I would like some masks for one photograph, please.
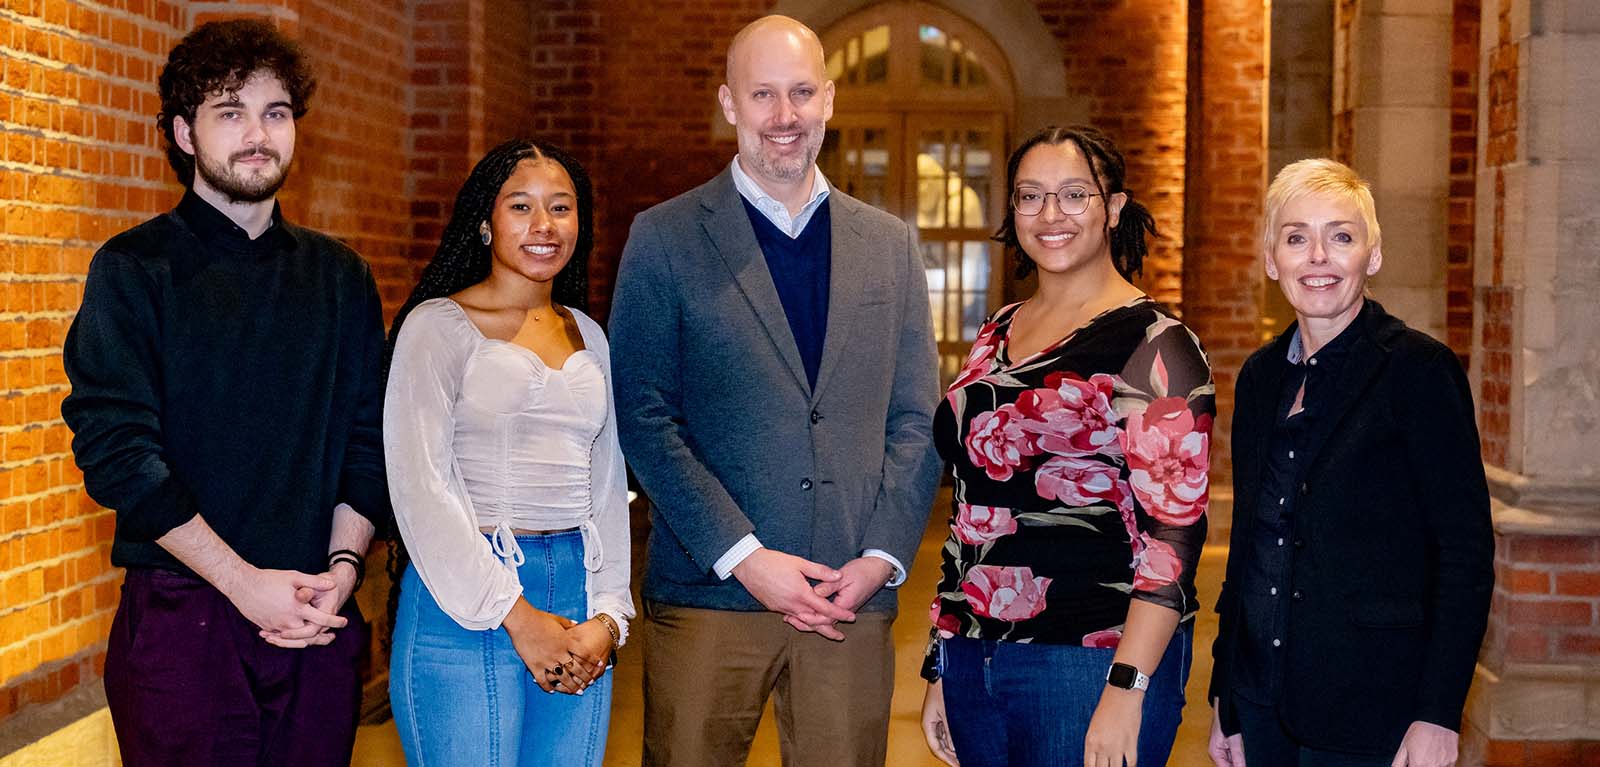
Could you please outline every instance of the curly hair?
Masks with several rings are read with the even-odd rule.
[[[386,383],[396,342],[405,319],[418,304],[430,299],[448,296],[485,280],[490,274],[493,258],[490,247],[484,243],[478,230],[481,223],[490,219],[498,194],[520,163],[526,160],[552,160],[563,167],[573,182],[577,205],[578,235],[572,257],[554,279],[552,301],[562,305],[586,311],[588,292],[587,265],[592,249],[594,233],[593,218],[594,204],[591,180],[580,163],[557,147],[536,139],[515,139],[493,148],[476,164],[457,195],[451,217],[444,228],[438,248],[420,276],[419,282],[397,313],[390,330],[383,365]],[[411,559],[399,535],[390,535],[388,570],[391,582],[388,605],[390,643],[397,611],[401,579]]]
[[[1089,162],[1092,178],[1103,200],[1119,192],[1127,197],[1115,229],[1109,226],[1109,218],[1104,224],[1114,266],[1122,277],[1130,281],[1142,272],[1144,258],[1148,252],[1146,235],[1159,237],[1153,217],[1147,208],[1133,198],[1133,191],[1125,186],[1125,158],[1108,136],[1093,127],[1080,125],[1061,127],[1051,125],[1042,129],[1025,140],[1012,152],[1008,160],[1006,185],[1008,204],[1015,186],[1019,167],[1024,156],[1036,146],[1073,143]],[[1014,272],[1017,279],[1025,278],[1038,267],[1021,247],[1014,224],[1014,211],[1008,211],[991,240],[1002,244],[1015,262]]]
[[[195,157],[177,145],[173,121],[180,117],[192,126],[198,109],[209,97],[237,91],[257,72],[269,72],[280,80],[290,97],[294,118],[299,119],[306,114],[317,83],[309,61],[298,44],[268,23],[253,19],[237,19],[204,23],[184,37],[171,51],[159,77],[160,111],[157,117],[157,125],[165,140],[167,159],[184,187],[192,186],[195,170]]]

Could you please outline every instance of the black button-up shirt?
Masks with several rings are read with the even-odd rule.
[[[1300,490],[1305,480],[1306,458],[1313,450],[1312,437],[1318,418],[1324,416],[1340,371],[1359,328],[1354,321],[1334,339],[1310,357],[1305,357],[1302,336],[1297,331],[1286,354],[1290,367],[1283,378],[1274,424],[1269,438],[1250,546],[1243,575],[1240,617],[1241,642],[1233,680],[1234,691],[1246,699],[1261,705],[1276,704],[1281,690],[1288,613],[1294,603],[1306,598],[1294,585],[1293,569],[1294,553],[1304,545],[1295,535],[1293,521]],[[1290,413],[1303,384],[1300,412]]]

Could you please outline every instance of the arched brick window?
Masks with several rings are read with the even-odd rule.
[[[1004,169],[1007,129],[1011,122],[1014,94],[1006,60],[992,40],[975,26],[949,11],[920,2],[888,2],[868,7],[837,22],[823,34],[829,76],[837,85],[835,110],[819,160],[820,168],[840,189],[918,226],[944,380],[949,381],[959,369],[984,317],[1000,304],[1004,285],[1001,247],[989,240],[1005,210]]]

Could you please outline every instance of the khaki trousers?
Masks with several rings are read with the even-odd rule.
[[[886,759],[887,732],[894,675],[894,656],[890,614],[860,612],[855,623],[838,625],[847,638],[841,643],[792,629],[775,613],[698,609],[646,602],[642,630],[644,666],[644,767],[743,767],[769,694],[773,694],[783,764],[787,767],[882,767]]]

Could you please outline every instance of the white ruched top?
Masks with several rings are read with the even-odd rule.
[[[577,527],[582,533],[589,617],[606,612],[625,632],[634,611],[629,590],[630,543],[625,466],[618,442],[611,394],[608,346],[601,328],[585,314],[572,309],[585,346],[555,370],[524,346],[485,337],[459,305],[446,297],[420,302],[406,318],[396,342],[384,405],[384,439],[389,488],[399,529],[421,580],[443,610],[467,630],[497,629],[523,592],[514,568],[523,562],[512,529],[549,530]],[[488,540],[479,529],[495,528]]]

